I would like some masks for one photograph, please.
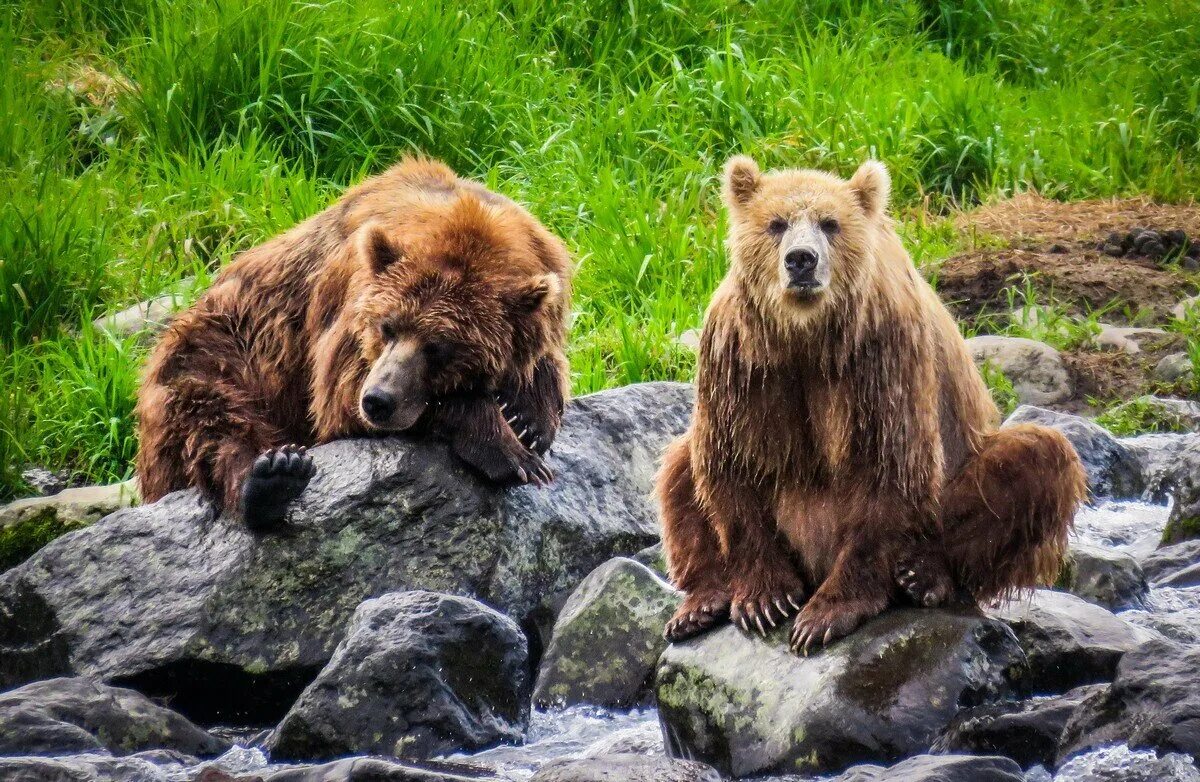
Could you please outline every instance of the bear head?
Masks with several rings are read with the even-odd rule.
[[[889,224],[886,212],[891,180],[884,165],[877,161],[865,161],[848,181],[823,171],[795,169],[762,172],[751,158],[737,155],[725,165],[723,199],[730,215],[729,245],[732,270],[746,290],[766,311],[803,321],[825,308],[844,305],[853,298],[850,294],[871,275],[877,261],[873,248],[876,229]]]
[[[361,227],[357,235],[356,250],[366,282],[356,303],[355,326],[363,358],[370,367],[360,391],[360,415],[374,429],[402,432],[415,424],[432,400],[452,394],[490,392],[503,376],[529,376],[537,359],[562,338],[565,298],[561,275],[548,269],[547,257],[565,257],[565,249],[514,207],[482,201],[472,195],[462,195],[451,206],[433,208],[399,228],[377,220]]]

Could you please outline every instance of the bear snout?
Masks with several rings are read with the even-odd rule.
[[[391,394],[378,389],[373,389],[368,391],[363,395],[361,403],[363,411],[369,422],[376,425],[385,425],[394,413],[396,408],[396,398]]]

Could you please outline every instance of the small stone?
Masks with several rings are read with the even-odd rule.
[[[699,350],[701,338],[701,329],[689,329],[679,334],[676,340],[678,344],[694,352]]]
[[[1077,544],[1072,546],[1059,581],[1065,590],[1087,601],[1114,611],[1141,607],[1149,589],[1146,578],[1136,559],[1129,554],[1102,547]]]
[[[1167,251],[1164,245],[1159,241],[1151,241],[1145,243],[1142,247],[1142,254],[1152,259],[1160,260],[1166,256]]]
[[[1171,249],[1177,249],[1185,247],[1188,241],[1187,233],[1181,229],[1171,229],[1162,234],[1164,244]]]
[[[1053,243],[1049,249],[1049,252],[1055,254],[1066,254],[1070,251],[1066,244],[1058,243]]]
[[[989,363],[1004,374],[1011,381],[1021,403],[1043,405],[1067,401],[1073,393],[1070,377],[1059,352],[1047,344],[1033,340],[1006,336],[984,335],[968,339],[966,343],[977,366]]]
[[[1107,243],[1103,245],[1102,250],[1106,255],[1114,257],[1122,257],[1126,254],[1126,250],[1122,245],[1118,244]]]
[[[1171,383],[1190,380],[1194,374],[1194,369],[1189,356],[1185,353],[1180,352],[1166,355],[1156,364],[1154,371],[1155,377],[1166,382]]]
[[[1109,324],[1101,324],[1101,331],[1093,337],[1093,344],[1100,349],[1105,350],[1124,352],[1128,354],[1136,354],[1141,352],[1144,345],[1161,341],[1171,336],[1165,330],[1157,328],[1133,327],[1122,327]]]

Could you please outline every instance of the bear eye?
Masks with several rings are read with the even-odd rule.
[[[454,352],[453,346],[447,343],[441,342],[428,342],[422,349],[427,362],[434,365],[443,365],[449,362],[453,358]]]
[[[840,224],[838,220],[831,217],[821,219],[819,225],[822,231],[828,235],[832,235],[837,234],[840,230]]]
[[[767,229],[770,234],[777,236],[781,235],[788,229],[788,221],[780,217],[774,217],[769,223]]]
[[[397,331],[395,323],[390,320],[386,320],[380,324],[380,336],[384,342],[391,342],[395,340],[397,336]]]

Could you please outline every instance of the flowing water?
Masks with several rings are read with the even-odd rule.
[[[479,766],[510,782],[526,781],[540,765],[550,760],[602,754],[615,751],[661,754],[663,744],[656,711],[652,708],[618,711],[586,707],[574,707],[562,710],[533,712],[526,745],[499,747],[471,755],[455,755],[446,759]],[[1132,750],[1121,744],[1073,757],[1053,774],[1038,766],[1026,773],[1027,782],[1105,782],[1123,780],[1143,780],[1147,782],[1200,782],[1200,773],[1188,756],[1173,754],[1156,760],[1153,752]],[[1109,501],[1080,511],[1076,519],[1075,539],[1082,543],[1122,551],[1141,557],[1154,550],[1167,519],[1169,506],[1127,501]],[[1144,609],[1121,612],[1124,619],[1187,643],[1200,643],[1200,588],[1152,588]],[[236,775],[275,769],[260,750],[239,746],[207,765],[217,765]],[[170,782],[184,782],[194,776],[196,769],[179,766],[166,770]]]

